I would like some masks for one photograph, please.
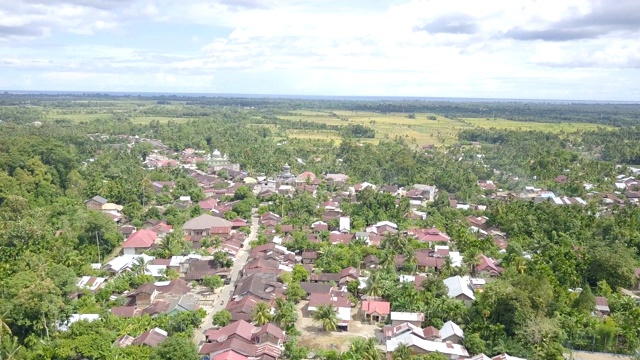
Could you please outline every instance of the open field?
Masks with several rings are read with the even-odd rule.
[[[473,126],[458,121],[431,114],[415,114],[415,118],[409,118],[407,114],[397,113],[385,114],[369,112],[336,111],[322,112],[313,111],[309,112],[297,111],[289,115],[279,116],[279,119],[295,121],[301,120],[324,123],[328,125],[336,125],[343,126],[351,124],[358,124],[367,126],[376,130],[376,139],[362,139],[363,142],[378,142],[382,139],[388,138],[403,137],[409,142],[419,145],[429,144],[442,145],[454,144],[457,140],[456,135],[460,129],[469,128]],[[289,130],[289,136],[297,138],[332,139],[339,140],[341,136],[334,132],[325,132],[301,130]],[[429,120],[426,116],[435,116],[437,120]]]
[[[135,117],[130,120],[134,123],[143,124],[151,123],[149,122],[156,120],[160,122],[161,123],[166,123],[170,121],[172,121],[176,123],[183,123],[187,122],[192,119],[190,118],[178,118],[170,117],[152,116],[149,116],[145,117]]]
[[[400,137],[417,146],[428,144],[439,145],[449,145],[457,142],[457,133],[462,130],[473,128],[488,128],[545,131],[555,133],[568,133],[580,130],[595,130],[599,128],[613,129],[613,127],[587,123],[556,123],[522,122],[503,119],[467,118],[456,120],[433,114],[420,113],[412,114],[416,117],[411,119],[407,113],[394,113],[384,114],[371,112],[339,111],[312,111],[299,110],[278,117],[283,120],[297,121],[301,120],[341,126],[352,124],[360,124],[373,128],[376,132],[376,139],[362,139],[362,142],[369,142],[378,143],[380,139]],[[341,135],[334,131],[325,131],[297,129],[288,131],[288,136],[303,139],[320,139],[340,141]]]
[[[609,126],[587,123],[550,123],[528,122],[524,122],[501,119],[466,118],[462,120],[476,127],[489,128],[520,130],[528,130],[543,131],[555,133],[564,132],[574,132],[580,130],[586,130],[584,131],[595,130],[600,128],[607,129],[613,129],[613,127]]]

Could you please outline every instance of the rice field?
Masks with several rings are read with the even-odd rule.
[[[414,118],[404,113],[393,113],[385,114],[369,112],[361,112],[341,110],[323,111],[296,110],[285,115],[278,116],[280,119],[294,121],[302,120],[342,126],[350,124],[360,124],[373,128],[376,132],[376,139],[360,139],[364,142],[371,142],[376,143],[383,139],[392,139],[396,137],[402,137],[411,144],[418,146],[429,144],[438,146],[443,145],[449,145],[457,142],[457,135],[460,130],[475,128],[488,128],[545,131],[555,133],[569,133],[581,130],[594,130],[599,128],[612,129],[612,127],[586,123],[552,123],[522,122],[503,119],[470,118],[452,119],[433,114],[421,113],[416,113]],[[340,140],[341,136],[337,132],[331,131],[299,130],[288,130],[288,137],[304,139],[313,139]]]

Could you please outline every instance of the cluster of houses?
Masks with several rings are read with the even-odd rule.
[[[125,304],[111,310],[114,315],[128,317],[144,315],[173,314],[198,308],[198,297],[193,294],[188,282],[201,281],[208,275],[230,278],[230,269],[221,265],[214,255],[219,252],[236,261],[247,236],[241,229],[248,226],[246,219],[225,220],[224,215],[233,208],[234,203],[222,199],[233,195],[242,184],[253,188],[259,199],[266,200],[275,194],[292,196],[297,192],[306,192],[315,196],[318,186],[324,183],[340,190],[328,194],[330,199],[321,204],[321,219],[304,227],[308,240],[313,243],[322,242],[321,234],[327,234],[330,244],[347,244],[357,240],[378,248],[389,233],[412,238],[430,246],[415,251],[415,275],[399,275],[400,282],[412,283],[419,290],[428,273],[438,273],[447,265],[460,268],[464,262],[463,255],[451,249],[451,237],[439,228],[417,228],[402,231],[392,221],[382,221],[368,226],[362,231],[356,232],[351,229],[351,219],[339,208],[344,201],[354,202],[358,192],[368,189],[388,193],[399,199],[406,196],[412,208],[407,216],[413,219],[425,219],[426,215],[418,209],[435,199],[438,190],[433,185],[417,184],[405,189],[395,186],[378,186],[366,182],[347,186],[348,176],[343,174],[325,174],[319,177],[309,171],[295,176],[287,163],[280,174],[272,178],[250,177],[217,150],[210,154],[191,149],[168,156],[156,151],[147,157],[147,167],[183,166],[205,192],[206,199],[196,203],[204,213],[187,221],[182,228],[183,234],[193,251],[191,255],[157,259],[146,254],[161,245],[164,238],[174,230],[164,221],[150,220],[140,230],[128,224],[118,227],[124,238],[121,255],[97,267],[113,275],[139,268],[158,279],[124,294]],[[339,330],[348,332],[354,319],[377,324],[387,324],[377,336],[389,354],[402,344],[407,345],[415,354],[440,353],[451,359],[490,360],[483,354],[471,356],[464,346],[464,331],[456,324],[448,320],[439,330],[433,327],[420,328],[425,319],[422,313],[392,312],[390,303],[381,299],[364,298],[357,305],[347,290],[348,283],[357,282],[359,289],[365,289],[369,272],[380,267],[380,260],[374,255],[366,256],[359,268],[349,267],[335,273],[325,273],[314,267],[319,254],[313,250],[295,254],[282,245],[292,238],[294,227],[284,223],[281,215],[267,212],[259,217],[260,230],[269,238],[269,242],[251,249],[246,262],[239,273],[226,308],[232,316],[230,326],[206,330],[205,342],[200,348],[200,354],[216,360],[230,359],[275,360],[281,358],[287,337],[283,330],[271,324],[256,327],[250,323],[254,307],[262,302],[274,305],[276,299],[285,297],[286,287],[280,276],[301,265],[310,276],[300,283],[306,303],[302,315],[310,318],[320,306],[329,305],[336,309]],[[471,276],[452,276],[444,280],[448,296],[470,306],[477,292],[491,279],[500,276],[503,270],[495,259],[480,254]],[[587,204],[582,198],[558,197],[551,191],[528,187],[520,194],[501,192],[493,181],[478,181],[479,186],[489,198],[498,199],[526,198],[535,201],[550,201],[556,205]],[[486,216],[468,216],[466,220],[470,232],[479,237],[491,239],[502,252],[508,246],[508,236],[498,228],[490,225]],[[117,340],[117,346],[140,345],[156,346],[168,336],[162,329],[152,329],[135,338],[127,335]],[[84,202],[88,208],[103,212],[118,222],[122,221],[121,207],[97,196]],[[79,279],[77,287],[96,292],[106,283],[107,278],[86,276]],[[625,191],[626,197],[640,188],[635,178],[619,177],[615,187]],[[155,193],[171,192],[176,186],[173,181],[157,181],[152,183]],[[486,210],[486,206],[461,203],[451,196],[449,205],[458,209]],[[604,317],[609,313],[606,299],[597,299],[596,312]],[[180,273],[180,278],[172,281],[160,281],[169,269]],[[200,163],[206,163],[212,173],[224,170],[225,178],[196,169]],[[397,254],[394,260],[398,271],[405,266],[406,256]],[[496,360],[519,359],[504,354],[492,359]],[[218,239],[215,247],[207,240]],[[612,198],[603,197],[603,201],[619,201]],[[195,205],[185,198],[185,206]]]

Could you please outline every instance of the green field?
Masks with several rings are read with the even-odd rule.
[[[476,127],[489,128],[520,130],[526,131],[529,130],[542,131],[555,133],[566,132],[564,133],[575,132],[581,130],[589,131],[590,130],[605,129],[609,130],[614,129],[614,127],[589,123],[550,123],[528,122],[523,122],[500,119],[465,118],[463,121],[467,122]]]
[[[361,124],[373,128],[376,132],[376,139],[362,139],[363,142],[378,142],[382,139],[400,137],[417,146],[429,144],[436,145],[449,145],[457,142],[457,135],[459,131],[472,128],[488,128],[545,131],[555,133],[570,133],[580,130],[613,129],[613,127],[587,123],[552,123],[522,122],[503,119],[467,118],[457,120],[446,118],[435,114],[415,113],[415,118],[409,118],[408,114],[398,113],[385,114],[369,112],[341,111],[310,111],[298,110],[278,117],[283,120],[297,121],[299,120],[317,122],[333,125]],[[295,129],[287,132],[289,137],[304,139],[312,139],[341,140],[341,135],[334,131],[302,130]],[[436,118],[432,120],[427,117]]]

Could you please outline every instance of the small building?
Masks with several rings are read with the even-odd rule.
[[[446,342],[450,342],[456,344],[462,344],[464,337],[464,333],[462,329],[455,323],[451,321],[447,321],[439,331],[440,335],[441,341]]]
[[[386,301],[362,301],[362,308],[364,319],[373,322],[385,322],[387,318],[390,314],[390,303]]]
[[[137,255],[141,254],[146,251],[148,251],[155,242],[157,238],[157,234],[153,231],[145,229],[134,232],[131,236],[129,236],[122,245],[123,255]]]
[[[598,315],[603,316],[607,316],[610,314],[610,310],[607,299],[605,297],[599,296],[595,298],[595,310]]]
[[[84,203],[87,208],[87,209],[92,210],[102,211],[102,206],[108,202],[108,200],[100,196],[94,196],[94,197],[85,201]]]
[[[422,323],[425,319],[424,314],[419,312],[411,313],[413,312],[391,312],[390,314],[391,318],[391,322],[394,327],[403,323],[409,323],[417,327],[420,327]]]
[[[448,296],[451,298],[462,301],[468,306],[471,306],[471,304],[475,299],[474,291],[471,283],[468,278],[464,278],[459,276],[456,276],[445,279],[443,282],[448,289]]]

